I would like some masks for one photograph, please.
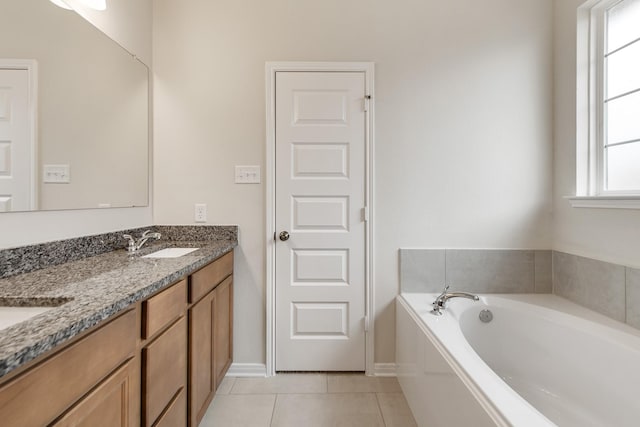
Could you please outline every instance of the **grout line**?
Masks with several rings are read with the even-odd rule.
[[[551,294],[555,295],[555,271],[554,254],[555,250],[551,250]]]
[[[384,414],[382,410],[378,394],[380,394],[376,392],[374,393],[378,409],[383,422],[383,425],[386,427],[387,424],[385,418],[384,419]]]
[[[537,266],[537,261],[536,263],[537,257],[536,250],[533,250],[533,292],[534,294],[538,293],[537,290],[536,274]]]
[[[233,381],[228,393],[229,395],[232,394],[233,390],[234,389],[237,382],[237,377],[229,377],[232,378],[232,382]]]
[[[448,250],[446,249],[444,249],[444,285],[442,286],[446,286],[448,284],[447,277],[447,256]]]
[[[279,394],[275,394],[275,397],[272,409],[272,411],[270,419],[269,426],[272,426],[273,424],[273,420],[275,412],[275,408],[279,397]]]
[[[628,286],[627,277],[627,272],[628,268],[624,265],[624,323],[627,324],[627,316],[628,318],[627,309],[628,305],[627,300],[628,295],[627,294],[627,284]]]

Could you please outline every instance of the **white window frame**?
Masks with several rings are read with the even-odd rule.
[[[605,190],[604,182],[605,176],[604,139],[605,125],[604,121],[605,71],[604,63],[605,39],[605,12],[622,0],[589,0],[577,9],[577,85],[576,174],[576,195],[567,198],[573,207],[640,209],[640,191],[619,191]]]

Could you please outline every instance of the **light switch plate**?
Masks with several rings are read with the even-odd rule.
[[[43,165],[43,183],[70,183],[70,165],[59,164],[57,165]]]
[[[260,166],[235,166],[235,183],[242,184],[256,184],[261,182],[260,171]]]

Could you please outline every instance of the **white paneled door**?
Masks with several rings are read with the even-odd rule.
[[[275,166],[276,294],[276,371],[365,371],[365,171],[366,159],[365,72],[282,72],[278,71],[275,84]]]
[[[29,74],[27,70],[0,68],[0,212],[29,210],[33,208],[33,185],[32,178],[33,158],[30,134],[29,111]]]

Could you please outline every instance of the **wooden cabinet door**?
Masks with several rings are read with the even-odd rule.
[[[188,425],[185,413],[185,409],[187,404],[186,389],[182,389],[178,395],[174,399],[170,405],[155,423],[153,427],[184,427]]]
[[[214,289],[214,309],[213,313],[214,319],[213,344],[214,358],[214,392],[222,381],[228,369],[232,362],[233,350],[233,282],[232,275]]]
[[[137,385],[138,370],[135,361],[131,360],[121,367],[108,377],[90,393],[52,425],[56,427],[84,427],[137,427],[139,414],[138,409],[139,397]]]
[[[157,337],[153,342],[143,349],[143,425],[151,426],[182,390],[186,388],[187,374],[187,319],[183,317]],[[182,407],[182,412],[185,419],[187,414],[186,407]]]
[[[190,369],[189,373],[190,383],[189,411],[190,425],[196,426],[202,418],[211,400],[214,390],[213,361],[213,316],[214,292],[212,291],[190,309],[189,315],[190,339]]]
[[[127,360],[134,356],[136,344],[136,312],[130,309],[73,344],[46,358],[40,363],[0,387],[0,426],[39,426],[48,425],[60,416],[87,393],[99,384]],[[38,410],[33,410],[35,401]]]

